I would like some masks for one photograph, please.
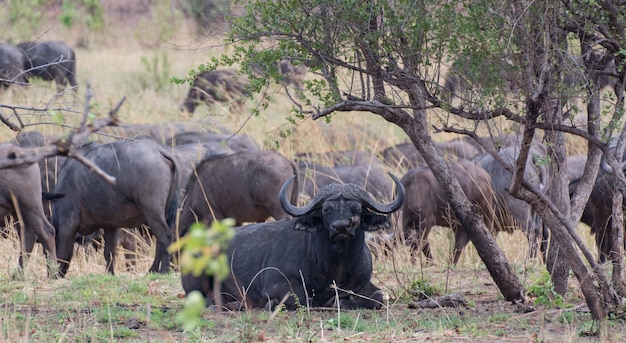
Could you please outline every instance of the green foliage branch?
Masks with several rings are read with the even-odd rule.
[[[194,223],[190,228],[188,234],[178,240],[169,247],[170,252],[180,252],[180,260],[181,274],[192,274],[193,276],[212,275],[217,284],[226,278],[230,272],[227,256],[225,252],[229,242],[234,236],[234,219],[227,218],[221,221],[213,221],[208,229],[203,223]],[[201,321],[206,304],[206,300],[199,291],[192,291],[187,295],[182,309],[176,317],[176,321],[187,331],[193,330]]]

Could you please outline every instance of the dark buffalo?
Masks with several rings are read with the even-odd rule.
[[[244,75],[240,75],[236,70],[230,69],[218,69],[218,70],[202,72],[196,76],[188,93],[179,110],[193,113],[200,103],[204,103],[209,106],[217,102],[232,103],[238,108],[245,102],[245,98],[247,94],[246,87],[249,87],[249,79]]]
[[[495,207],[495,231],[511,232],[517,228],[521,228],[528,237],[530,257],[536,257],[539,242],[540,238],[545,236],[540,215],[534,211],[528,203],[514,197],[507,191],[512,181],[512,174],[501,165],[489,153],[483,153],[475,158],[476,163],[488,172],[491,178],[493,190],[496,198]],[[548,192],[551,181],[549,173],[545,164],[541,161],[546,158],[547,153],[544,146],[540,144],[534,144],[531,148],[525,168],[525,180],[542,192]],[[514,165],[519,155],[519,146],[511,146],[502,148],[497,155],[510,166]],[[541,249],[545,252],[545,240],[541,245]]]
[[[610,229],[612,225],[612,195],[617,189],[618,182],[612,172],[612,168],[603,159],[599,172],[588,202],[582,216],[581,221],[590,226],[591,233],[594,234],[600,262],[603,263],[607,261],[611,258],[612,243],[616,238],[613,237],[613,233]],[[574,191],[580,181],[582,174],[582,168],[574,177],[579,176],[570,181],[570,195]],[[626,197],[622,205],[626,207]],[[584,166],[584,162],[577,162]],[[626,160],[626,152],[623,159]]]
[[[209,159],[197,166],[197,174],[192,176],[186,190],[187,198],[184,203],[180,219],[181,236],[185,234],[185,230],[196,220],[208,224],[214,220],[230,217],[236,220],[239,224],[247,222],[261,222],[272,216],[275,220],[289,218],[283,210],[278,200],[278,195],[281,185],[292,176],[298,176],[298,169],[294,162],[275,151],[240,152],[230,155]],[[297,201],[297,185],[292,188],[292,202]]]
[[[399,209],[404,199],[404,190],[398,179],[392,176],[397,186],[398,194],[395,200],[388,204],[377,203],[369,193],[354,184],[333,184],[322,188],[307,205],[300,207],[292,205],[286,195],[293,178],[289,179],[282,187],[279,194],[280,202],[284,211],[295,218],[288,220],[282,220],[245,226],[237,229],[235,237],[230,243],[227,253],[231,274],[222,284],[221,294],[214,294],[212,276],[182,275],[182,283],[186,294],[198,290],[211,300],[218,296],[224,297],[228,308],[273,308],[284,299],[286,308],[293,311],[297,306],[330,307],[338,300],[341,309],[364,308],[381,308],[383,297],[379,288],[371,284],[372,258],[364,239],[366,231],[390,228],[389,214]]]
[[[53,192],[59,173],[67,158],[64,156],[54,156],[45,158],[39,161],[39,167],[41,174],[41,180],[42,190],[45,192]],[[15,139],[15,144],[23,148],[38,147],[43,147],[46,143],[46,139],[39,131],[25,131],[18,134]],[[49,206],[45,205],[44,209],[50,218],[50,211]]]
[[[425,166],[425,161],[415,146],[411,142],[398,144],[387,148],[382,152],[383,160],[394,169],[401,168],[406,169],[417,168],[421,166]],[[447,142],[435,143],[436,147],[440,150],[443,155],[451,159],[472,159],[475,155],[479,154],[481,150],[475,141],[471,138],[462,137]]]
[[[178,145],[172,147],[168,147],[176,158],[180,169],[181,199],[184,198],[187,185],[193,174],[197,172],[199,165],[204,161],[236,153],[227,147],[224,147],[221,143],[211,142],[208,143],[201,143]]]
[[[0,218],[10,215],[21,222],[18,232],[21,239],[22,251],[19,258],[19,266],[24,267],[24,257],[31,253],[37,240],[41,242],[48,258],[54,262],[57,256],[54,242],[55,232],[54,228],[47,219],[42,207],[42,193],[38,164],[31,164],[18,167],[0,169]],[[6,156],[14,146],[10,144],[0,144],[0,154]]]
[[[436,225],[451,228],[455,234],[455,240],[453,256],[453,264],[457,263],[464,248],[469,241],[469,236],[462,226],[458,223],[450,206],[446,200],[442,189],[432,172],[427,166],[409,170],[401,180],[406,192],[406,199],[402,208],[402,226],[406,241],[415,250],[421,249],[423,253],[428,259],[432,259],[428,238],[431,228]],[[491,186],[491,179],[488,173],[471,161],[460,160],[455,162],[450,162],[450,168],[453,174],[460,184],[467,198],[483,216],[486,225],[490,228],[494,215],[494,196]]]
[[[302,83],[305,78],[308,68],[301,64],[296,66],[289,61],[285,59],[279,61],[276,65],[277,71],[280,75],[281,79],[281,83],[286,87],[291,87],[298,91],[303,91]],[[271,70],[264,71],[263,67],[258,64],[254,64],[253,69],[256,74],[260,76],[265,76],[274,72]]]
[[[24,56],[20,50],[20,49],[12,45],[4,43],[0,43],[0,89],[7,89],[11,83],[26,83],[27,81],[24,76]]]
[[[170,255],[167,249],[172,240],[173,226],[178,206],[179,182],[179,168],[174,157],[156,142],[149,140],[120,141],[104,144],[93,144],[80,148],[79,152],[98,166],[106,173],[116,178],[116,185],[111,185],[80,162],[70,159],[61,171],[55,191],[67,196],[53,203],[52,222],[56,230],[57,256],[60,262],[60,275],[65,276],[72,257],[74,240],[77,234],[87,236],[102,228],[105,236],[104,252],[108,271],[113,274],[118,231],[122,227],[137,227],[143,224],[149,225],[151,235],[156,237],[157,246],[155,260],[150,268],[151,272],[169,272]]]
[[[63,42],[59,41],[48,41],[46,42],[26,42],[20,43],[16,46],[24,53],[24,64],[23,69],[25,70],[27,78],[36,77],[40,78],[46,81],[53,81],[56,83],[58,92],[62,92],[68,83],[76,92],[77,87],[76,76],[76,56],[73,49]]]
[[[310,200],[322,187],[334,183],[339,183],[343,184],[352,183],[360,186],[370,193],[378,200],[384,199],[386,200],[392,198],[392,190],[393,186],[385,174],[381,169],[364,165],[354,165],[342,166],[331,168],[315,163],[304,161],[299,161],[298,166],[301,177],[300,193],[307,196]]]
[[[176,134],[166,140],[164,145],[171,146],[202,143],[218,143],[236,152],[247,151],[256,151],[261,150],[259,146],[250,136],[243,134],[219,134],[207,132],[188,131]]]

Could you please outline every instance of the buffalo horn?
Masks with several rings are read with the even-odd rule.
[[[606,160],[604,156],[602,156],[601,160],[600,167],[603,171],[609,174],[611,174],[613,173],[613,169]],[[622,170],[625,171],[626,171],[626,161],[623,161],[622,164]]]
[[[341,186],[337,184],[330,185],[323,188],[323,192],[321,191],[315,194],[314,198],[306,206],[300,207],[295,206],[290,203],[286,196],[286,192],[289,187],[295,176],[291,176],[283,185],[280,190],[279,194],[279,198],[281,206],[284,212],[294,217],[305,215],[316,209],[317,206],[322,203],[325,199],[339,191]],[[328,188],[332,185],[332,189]]]
[[[305,215],[316,209],[326,199],[334,196],[338,193],[345,192],[352,194],[346,194],[348,197],[360,200],[369,208],[379,213],[390,213],[396,211],[402,206],[405,196],[405,191],[403,186],[399,180],[394,175],[390,174],[395,183],[398,191],[395,199],[390,204],[383,204],[379,203],[367,192],[360,187],[350,184],[346,185],[332,184],[325,187],[319,192],[314,197],[307,205],[300,207],[292,205],[286,197],[286,191],[293,180],[295,176],[290,177],[283,185],[279,193],[280,204],[283,210],[288,214],[294,217]]]
[[[397,193],[396,197],[391,203],[387,204],[383,204],[376,201],[371,195],[371,194],[359,187],[358,190],[360,200],[369,208],[379,213],[387,214],[393,212],[397,210],[402,206],[405,196],[405,190],[402,184],[399,179],[392,174],[388,173],[391,177],[396,185]]]

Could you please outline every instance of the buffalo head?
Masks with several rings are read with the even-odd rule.
[[[388,228],[391,224],[387,215],[399,209],[402,205],[405,195],[404,187],[396,177],[390,174],[398,189],[396,198],[390,204],[383,204],[378,202],[366,191],[360,186],[353,184],[331,184],[324,187],[316,194],[309,204],[299,207],[292,205],[286,197],[286,192],[294,177],[287,180],[283,185],[279,194],[280,201],[283,211],[297,219],[295,229],[315,232],[327,230],[330,240],[335,241],[352,240],[359,232],[359,227],[366,231],[371,231]]]

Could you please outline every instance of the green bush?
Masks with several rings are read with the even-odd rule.
[[[23,37],[32,37],[40,34],[42,24],[44,19],[43,15],[45,6],[44,0],[7,0],[5,4],[6,11],[3,14],[2,22],[6,23],[7,27],[10,27],[10,37],[6,37],[6,40],[10,42],[16,39],[20,41],[26,40]]]
[[[80,32],[78,43],[79,46],[86,47],[89,45],[90,35],[95,32],[102,32],[104,28],[105,19],[103,7],[100,4],[99,0],[63,0],[61,7],[61,12],[58,17],[61,24],[69,30],[77,27]]]

